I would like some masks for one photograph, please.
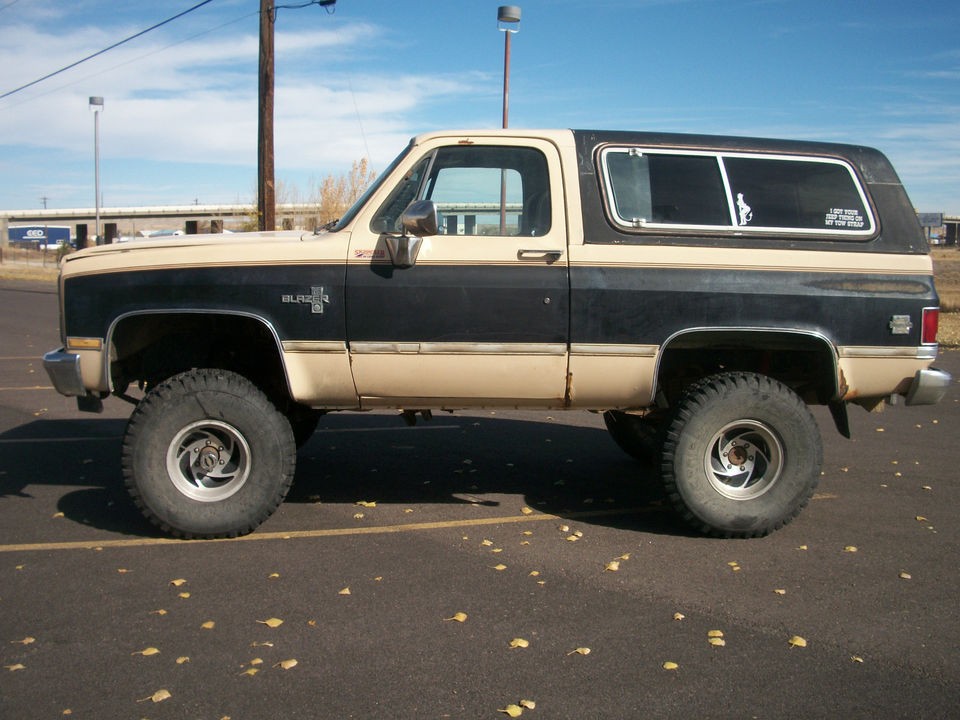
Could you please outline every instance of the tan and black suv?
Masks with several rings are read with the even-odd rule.
[[[409,419],[426,410],[483,407],[583,409],[602,413],[613,438],[627,453],[659,463],[667,496],[689,524],[712,535],[746,537],[766,534],[789,522],[806,505],[818,480],[822,454],[819,431],[808,405],[827,405],[840,432],[849,436],[847,409],[852,403],[871,410],[902,395],[907,405],[938,402],[951,376],[930,366],[937,354],[938,304],[926,242],[905,191],[885,156],[870,148],[819,143],[652,133],[554,130],[442,131],[416,137],[342,219],[318,231],[199,236],[88,249],[65,258],[60,279],[62,348],[45,356],[46,368],[59,392],[77,397],[80,409],[98,411],[109,394],[136,402],[124,439],[122,465],[127,487],[148,518],[166,531],[182,537],[232,536],[252,531],[281,504],[293,480],[298,444],[309,438],[322,412],[397,407]],[[145,392],[137,401],[126,392],[133,383]]]

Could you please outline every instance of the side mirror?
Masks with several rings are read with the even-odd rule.
[[[438,234],[439,221],[437,208],[431,200],[413,201],[401,215],[401,223],[404,232],[402,236],[387,235],[384,240],[393,265],[398,268],[409,268],[415,264],[424,237]]]
[[[411,203],[401,215],[401,223],[404,233],[420,237],[438,235],[439,221],[438,212],[435,204],[429,200],[419,200]]]

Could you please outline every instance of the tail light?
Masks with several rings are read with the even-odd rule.
[[[921,344],[937,344],[937,338],[939,315],[939,308],[924,308],[922,312],[922,327]]]

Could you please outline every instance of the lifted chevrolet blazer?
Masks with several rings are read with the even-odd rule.
[[[415,137],[342,219],[318,231],[196,236],[89,249],[64,258],[60,278],[62,348],[45,355],[45,366],[58,392],[77,397],[80,409],[98,411],[109,394],[136,402],[123,442],[122,465],[126,486],[147,517],[165,531],[183,537],[233,536],[254,530],[281,504],[293,480],[298,445],[310,437],[321,413],[396,407],[409,419],[429,410],[480,407],[583,409],[602,413],[611,436],[627,453],[658,463],[667,497],[685,520],[704,533],[729,537],[763,536],[791,521],[809,501],[821,472],[821,438],[808,405],[828,405],[838,430],[849,437],[848,406],[873,409],[901,395],[907,405],[937,403],[950,383],[950,375],[931,367],[937,353],[938,302],[927,245],[907,195],[886,157],[870,148],[818,143],[634,132],[487,130],[432,133]],[[126,392],[132,384],[144,391],[137,401]]]

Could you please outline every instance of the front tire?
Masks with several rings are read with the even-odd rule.
[[[816,421],[803,401],[786,386],[766,376],[741,372],[720,374],[702,380],[689,389],[681,401],[666,436],[661,461],[666,494],[683,519],[701,532],[722,537],[756,537],[768,534],[790,522],[807,504],[818,482],[822,460],[822,444]]]
[[[126,485],[131,497],[147,518],[164,531],[183,538],[233,537],[251,532],[276,510],[292,485],[296,460],[296,447],[290,423],[255,385],[244,377],[226,370],[200,369],[179,374],[154,387],[139,404],[128,423],[123,444],[122,465]]]

